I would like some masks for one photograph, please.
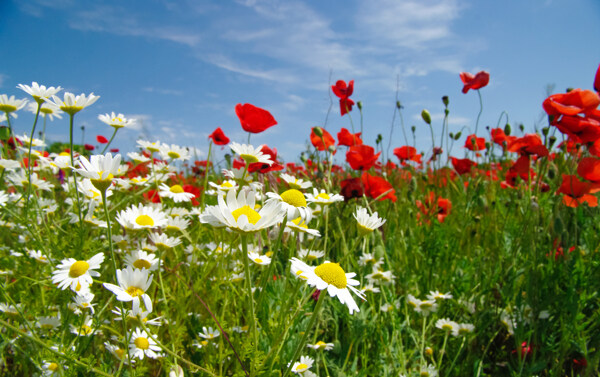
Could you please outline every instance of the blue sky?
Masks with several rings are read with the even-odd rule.
[[[544,124],[541,105],[550,83],[558,93],[568,87],[591,88],[600,57],[600,2],[593,0],[501,1],[451,0],[295,1],[287,0],[196,1],[186,0],[106,1],[64,0],[0,0],[0,93],[27,97],[15,85],[34,81],[49,86],[59,85],[75,94],[92,92],[102,97],[92,106],[77,114],[76,122],[86,125],[86,142],[94,143],[97,133],[108,137],[113,130],[96,119],[98,115],[113,111],[141,120],[137,128],[119,132],[115,146],[126,152],[135,149],[135,140],[139,137],[207,150],[207,135],[220,126],[233,141],[244,142],[246,138],[233,109],[237,103],[250,103],[269,110],[280,124],[252,138],[252,143],[274,145],[287,162],[296,159],[305,146],[312,126],[323,125],[330,103],[330,85],[339,79],[356,81],[353,99],[364,102],[364,142],[373,145],[378,133],[383,134],[386,147],[398,89],[406,126],[416,125],[418,149],[426,151],[430,148],[429,131],[418,115],[424,107],[432,113],[436,133],[441,131],[442,95],[450,96],[450,127],[455,133],[465,125],[473,128],[479,107],[477,93],[462,94],[459,72],[490,71],[490,85],[481,91],[484,103],[479,134],[484,135],[484,125],[495,126],[501,111],[508,111],[513,129],[522,122],[529,131]],[[335,97],[326,127],[333,134],[351,125],[347,115],[341,118]],[[47,132],[49,140],[68,140],[68,120],[50,122]],[[29,132],[34,117],[23,112],[13,124],[18,133]],[[397,117],[391,148],[406,144]],[[452,154],[463,156],[464,135]],[[360,121],[356,108],[351,114],[356,128]],[[77,127],[75,141],[82,136]]]

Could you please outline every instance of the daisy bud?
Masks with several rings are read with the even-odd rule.
[[[422,118],[427,124],[431,125],[431,117],[429,112],[427,111],[429,110],[424,109],[421,113]]]

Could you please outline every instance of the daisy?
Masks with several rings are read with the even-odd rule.
[[[48,102],[44,102],[40,108],[40,113],[45,119],[49,117],[52,122],[55,116],[59,119],[62,119],[62,111],[55,104]],[[37,113],[37,103],[29,103],[27,110],[33,113]]]
[[[74,304],[72,308],[76,314],[81,314],[81,309],[89,309],[93,315],[95,309],[92,307],[96,305],[91,303],[95,296],[94,294],[89,291],[85,291],[78,294],[73,298]]]
[[[163,325],[161,321],[162,317],[157,317],[152,319],[148,319],[148,315],[152,312],[148,311],[140,310],[137,314],[130,310],[124,310],[125,315],[126,319],[137,320],[142,322],[146,325],[159,326]],[[111,311],[116,315],[114,318],[115,321],[122,321],[123,315],[120,308],[116,308]]]
[[[307,224],[313,216],[310,212],[307,212],[307,216],[309,216],[309,219],[303,219],[302,217],[298,217],[295,219],[287,221],[286,225],[287,229],[295,230],[301,233],[306,233],[312,236],[317,237],[321,236],[319,231],[315,229],[308,228]]]
[[[84,195],[85,199],[94,201],[100,204],[102,200],[102,194],[100,190],[92,182],[92,180],[86,178],[78,182],[77,190]],[[113,191],[111,187],[108,187],[106,191],[106,197],[112,196]]]
[[[334,344],[332,343],[326,343],[322,341],[318,341],[318,342],[313,345],[314,344],[307,344],[307,347],[311,348],[315,350],[322,350],[329,351],[333,349],[334,348]]]
[[[171,249],[181,244],[181,240],[176,237],[169,237],[165,234],[151,233],[149,237],[153,244],[160,250],[164,250]]]
[[[152,338],[143,330],[136,328],[132,333],[130,337],[129,351],[131,358],[138,358],[143,361],[145,355],[146,356],[152,358],[162,357],[162,354],[159,352],[160,348]]]
[[[58,316],[54,317],[39,317],[37,320],[37,327],[47,330],[53,330],[58,328],[61,324],[60,313]]]
[[[269,192],[266,194],[269,199],[265,203],[276,202],[280,202],[284,210],[287,211],[288,219],[295,219],[299,217],[306,219],[310,216],[312,216],[311,211],[307,206],[307,201],[305,195],[301,191],[294,189],[290,189],[280,194]]]
[[[169,187],[169,186],[163,183],[160,186],[159,196],[163,197],[167,197],[171,199],[176,203],[183,202],[190,202],[196,195],[192,193],[185,192],[182,186],[177,184]]]
[[[376,229],[382,226],[386,221],[386,220],[379,217],[377,212],[374,212],[373,215],[369,215],[366,208],[358,207],[357,212],[353,215],[357,221],[358,225],[358,231],[360,235],[367,235],[371,233]]]
[[[64,92],[64,101],[55,95],[53,95],[51,100],[48,101],[60,108],[64,112],[72,116],[86,107],[91,105],[97,101],[101,97],[96,96],[92,93],[88,96],[81,94],[76,96],[72,93],[68,92]]]
[[[117,296],[117,300],[125,302],[132,301],[132,310],[135,315],[140,312],[140,296],[143,301],[145,307],[150,313],[152,310],[152,302],[149,296],[146,292],[150,286],[153,277],[149,274],[149,270],[145,269],[133,269],[130,265],[125,269],[121,270],[117,270],[117,279],[119,286],[108,283],[104,283],[103,286],[112,292]]]
[[[49,263],[49,258],[44,255],[41,250],[27,250],[29,257],[30,257],[37,260],[38,262],[46,264]]]
[[[168,215],[173,218],[185,216],[190,215],[190,211],[188,209],[181,207],[173,207],[169,209],[169,211]]]
[[[364,253],[359,257],[358,264],[361,266],[366,266],[371,265],[374,269],[378,269],[384,263],[383,258],[381,258],[377,259],[374,254],[368,253]]]
[[[201,332],[197,335],[205,339],[209,339],[210,340],[220,336],[220,332],[216,329],[214,329],[211,327],[203,327]]]
[[[186,148],[173,144],[169,145],[165,144],[162,144],[159,150],[161,157],[166,160],[180,160],[184,161],[190,159],[191,155],[189,149],[190,148]]]
[[[7,315],[15,316],[19,315],[19,311],[22,311],[21,304],[16,304],[16,306],[15,306],[11,304],[4,303],[0,303],[0,312],[2,312]]]
[[[89,162],[86,157],[82,156],[79,157],[79,163],[80,169],[73,169],[84,177],[89,178],[94,186],[101,191],[105,191],[110,185],[114,176],[120,174],[121,155],[117,154],[114,158],[110,152],[105,155],[92,155]]]
[[[127,158],[128,157],[135,162],[135,163],[140,164],[151,161],[151,159],[140,153],[134,152],[130,152],[128,153],[127,154]]]
[[[31,144],[32,147],[45,147],[46,145],[42,140],[35,138],[31,138],[24,134],[22,135],[16,136],[23,144],[23,146],[27,147]],[[32,150],[32,159],[37,156],[34,155],[35,152],[40,153],[37,151]],[[20,149],[25,152],[29,152],[27,148],[20,148]]]
[[[434,365],[428,364],[429,365],[422,366],[420,369],[419,376],[422,377],[436,377],[438,376],[438,372],[435,367]]]
[[[152,153],[161,151],[160,150],[161,145],[160,141],[152,142],[142,140],[138,140],[137,143],[142,149],[146,149],[148,151]]]
[[[255,232],[273,226],[280,222],[283,216],[282,205],[278,202],[273,201],[260,208],[259,213],[255,209],[255,193],[250,190],[241,190],[236,199],[236,194],[233,190],[228,192],[226,199],[222,196],[218,196],[218,206],[208,206],[202,215],[200,215],[200,221],[216,227],[225,227],[242,232]]]
[[[341,303],[347,305],[351,315],[354,311],[358,312],[360,311],[356,303],[350,294],[349,289],[361,299],[366,300],[365,296],[359,290],[354,287],[360,285],[360,282],[352,278],[357,274],[353,273],[347,273],[336,263],[332,263],[328,261],[316,267],[309,266],[303,262],[296,258],[291,258],[291,264],[292,272],[297,276],[307,281],[307,285],[315,287],[320,290],[326,289],[331,297],[337,296]]]
[[[165,229],[168,233],[169,231],[174,232],[176,231],[181,232],[188,228],[191,223],[189,220],[179,217],[174,218],[172,217],[168,217],[166,223],[166,227]]]
[[[135,230],[140,229],[151,229],[165,226],[167,219],[165,213],[157,208],[149,206],[144,206],[140,203],[137,208],[133,205],[125,210],[119,212],[116,217],[117,222],[127,229],[131,229]]]
[[[72,324],[70,326],[71,330],[71,334],[72,333],[79,336],[90,336],[95,333],[100,335],[100,331],[96,329],[92,328],[93,321],[91,317],[86,317],[81,325],[76,326]]]
[[[452,330],[452,335],[456,337],[469,334],[473,332],[475,328],[474,325],[466,323],[460,323],[462,324],[458,324],[456,328]]]
[[[319,258],[322,258],[325,254],[325,252],[323,251],[307,249],[300,249],[298,252],[298,256],[301,258],[305,259],[307,261],[313,261]]]
[[[420,300],[409,294],[407,298],[407,301],[410,306],[412,306],[415,311],[422,314],[424,316],[428,316],[432,312],[436,312],[438,308],[437,304],[435,300],[428,300],[424,301]]]
[[[381,312],[389,312],[395,309],[395,305],[393,305],[389,303],[386,303],[382,305],[381,306],[380,308]]]
[[[129,126],[132,126],[137,121],[134,119],[128,119],[122,114],[115,115],[112,111],[111,114],[98,115],[98,119],[104,123],[116,129],[118,129]]]
[[[63,88],[59,86],[57,87],[51,87],[47,88],[43,85],[40,86],[37,82],[32,82],[31,86],[21,84],[17,85],[17,87],[32,96],[35,101],[39,104],[43,103],[50,97],[58,93]]]
[[[59,376],[63,373],[61,373],[61,368],[59,364],[55,362],[44,361],[42,368],[43,375],[44,377],[55,376]]]
[[[437,291],[430,291],[430,292],[426,297],[430,300],[440,301],[443,300],[448,299],[452,299],[453,297],[451,293],[449,292],[444,294],[436,290]]]
[[[393,282],[395,278],[395,277],[392,272],[393,271],[384,271],[377,268],[374,268],[372,273],[365,276],[369,282],[374,283],[385,284],[389,284]]]
[[[271,258],[265,255],[261,255],[255,252],[249,251],[248,254],[248,258],[249,258],[255,263],[261,265],[269,265],[271,262]]]
[[[116,345],[114,345],[108,342],[104,343],[105,348],[119,360],[125,359],[124,363],[128,364],[127,356],[128,358],[127,351],[123,349]],[[133,363],[136,360],[132,360]]]
[[[93,281],[92,277],[96,277],[100,276],[100,272],[94,271],[100,268],[101,264],[104,260],[104,255],[102,252],[95,255],[88,260],[77,260],[73,258],[64,259],[53,273],[52,282],[54,284],[58,284],[58,288],[63,290],[69,288],[76,292],[86,290]]]
[[[150,271],[154,271],[157,270],[160,263],[159,259],[153,254],[147,252],[143,250],[138,250],[132,252],[125,257],[124,261],[126,265],[132,268],[141,269],[146,269]]]
[[[10,114],[15,118],[17,118],[17,114],[11,114],[13,113],[21,109],[26,105],[27,101],[26,99],[15,99],[15,96],[8,97],[6,94],[0,94],[0,112],[4,112],[6,114]]]
[[[11,171],[7,178],[13,185],[23,187],[27,187],[29,182],[26,170],[22,169],[18,171]],[[31,184],[33,189],[36,190],[52,191],[52,188],[55,188],[53,184],[38,177],[37,173],[32,172],[31,177]]]
[[[293,367],[291,369],[292,372],[296,374],[302,374],[307,371],[311,368],[315,360],[308,356],[301,356],[299,361],[294,363]]]
[[[237,186],[237,182],[234,180],[228,179],[230,180],[226,180],[220,184],[212,183],[214,182],[209,182],[209,185],[215,188],[219,193],[226,192],[232,190],[237,190],[238,184]]]
[[[4,191],[0,190],[0,207],[1,207],[5,206],[9,199],[9,197]]]
[[[374,286],[371,282],[366,285],[360,290],[363,294],[370,293],[380,293],[380,288]]]
[[[308,181],[305,181],[301,179],[298,179],[291,175],[284,173],[283,172],[280,176],[281,179],[288,184],[289,187],[295,189],[300,190],[307,189],[311,187],[312,187],[312,182]]]
[[[446,332],[453,332],[458,329],[459,324],[455,322],[445,318],[443,319],[436,320],[435,327],[442,330]]]
[[[251,145],[247,144],[240,144],[233,141],[230,145],[231,150],[237,154],[248,164],[255,163],[259,163],[271,165],[274,163],[270,158],[270,155],[264,154],[262,151],[262,145],[256,148]]]
[[[319,192],[315,187],[313,190],[313,194],[306,194],[307,200],[312,203],[315,203],[321,205],[329,205],[336,202],[344,201],[344,196],[337,194],[329,194],[322,188]]]

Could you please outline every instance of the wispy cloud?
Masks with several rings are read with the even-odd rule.
[[[181,96],[184,94],[183,91],[179,90],[168,89],[149,87],[144,87],[142,90],[146,92],[153,93],[155,93],[165,95],[172,95]]]

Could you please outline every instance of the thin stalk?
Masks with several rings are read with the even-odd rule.
[[[209,141],[209,148],[206,163],[205,170],[205,174],[203,186],[203,190],[201,199],[201,203],[200,208],[204,210],[205,199],[208,182],[209,163],[210,163],[211,152],[213,143]]]
[[[30,139],[28,151],[28,183],[26,203],[25,212],[25,220],[28,221],[28,216],[30,200],[31,192],[31,181],[32,167],[31,154],[34,135],[35,130],[39,115],[41,107],[41,102],[38,102],[38,104],[34,122],[30,136]]]
[[[103,150],[101,154],[104,154],[108,148],[109,146],[112,142],[118,130],[115,126],[114,131],[110,139]]]
[[[477,91],[479,100],[480,108],[477,118],[476,122],[475,131],[475,135],[477,135],[479,121],[483,110],[483,106],[481,94],[479,88]]]
[[[69,114],[70,116],[69,130],[70,150],[70,154],[71,168],[74,169],[75,167],[74,161],[73,140],[73,134],[74,114]],[[81,211],[81,206],[78,188],[77,187],[77,181],[76,174],[72,174],[73,180],[74,180],[75,190],[77,201],[78,215],[80,228],[83,228],[83,223]]]
[[[254,299],[251,287],[250,271],[248,253],[247,241],[247,237],[244,233],[241,238],[243,254],[242,258],[244,263],[245,273],[245,280],[248,297],[250,304],[250,327],[253,335],[254,343],[254,352],[256,352],[258,345],[258,333],[256,324],[255,315]]]

